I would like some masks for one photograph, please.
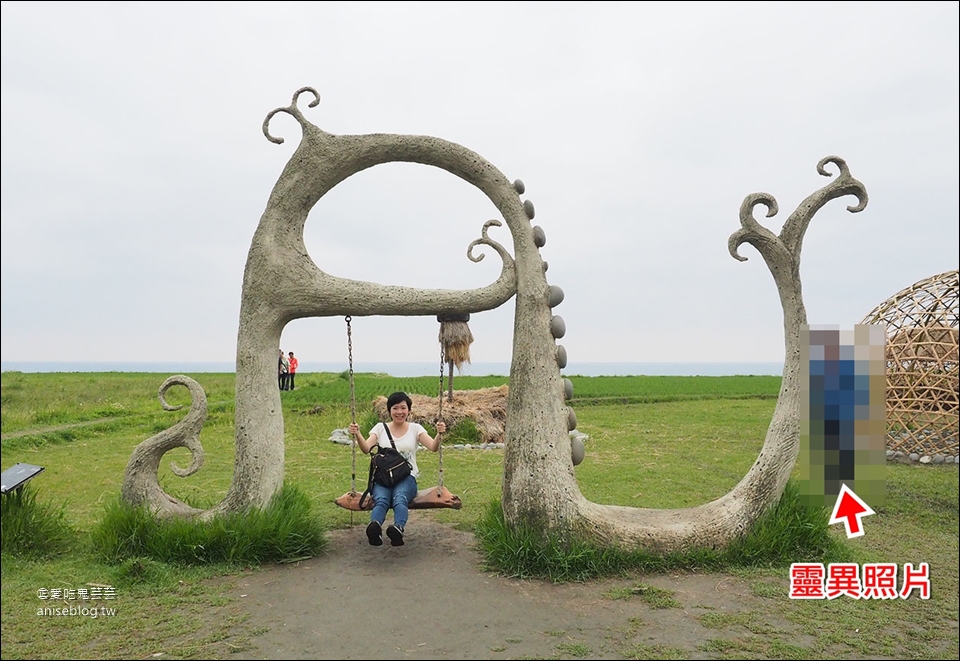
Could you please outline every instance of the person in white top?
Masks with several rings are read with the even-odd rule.
[[[409,504],[418,494],[417,478],[419,474],[416,458],[419,445],[435,452],[439,450],[440,442],[438,438],[431,437],[424,427],[408,420],[412,404],[410,397],[404,392],[394,392],[387,398],[387,407],[391,421],[377,423],[371,430],[368,438],[364,439],[356,422],[349,425],[349,431],[365,454],[369,454],[374,446],[391,447],[390,440],[384,428],[387,424],[397,449],[410,463],[412,470],[410,475],[392,488],[374,483],[371,493],[374,503],[366,533],[369,543],[374,546],[383,545],[382,532],[388,510],[392,508],[394,513],[393,523],[385,530],[393,546],[404,545],[404,531],[409,515]],[[445,423],[441,419],[436,425],[438,435],[446,431]]]
[[[279,390],[286,390],[287,381],[289,369],[289,362],[282,349],[279,349],[278,374],[278,382]]]

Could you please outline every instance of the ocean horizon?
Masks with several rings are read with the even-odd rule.
[[[634,362],[616,363],[588,362],[568,365],[562,372],[566,376],[689,376],[782,375],[783,362]],[[150,362],[78,361],[0,361],[0,372],[14,371],[34,373],[117,372],[181,374],[235,373],[235,361],[209,362],[177,361]],[[431,376],[440,374],[439,363],[411,362],[354,362],[354,373],[382,373],[397,377]],[[462,371],[455,371],[455,376],[509,375],[510,362],[478,362],[464,365]],[[339,373],[348,370],[348,365],[341,363],[301,361],[298,374],[325,372]]]

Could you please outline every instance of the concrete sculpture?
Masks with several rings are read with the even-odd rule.
[[[600,545],[665,553],[698,546],[720,547],[737,538],[765,509],[779,500],[799,450],[799,328],[806,323],[799,273],[801,243],[812,216],[830,200],[852,194],[859,202],[848,211],[861,211],[867,203],[867,192],[840,157],[826,156],[816,167],[821,176],[832,176],[824,167],[832,163],[840,172],[829,184],[806,198],[775,235],[752,216],[756,206],[766,206],[768,218],[778,213],[776,198],[763,193],[747,196],[740,208],[741,228],[729,238],[730,254],[742,261],[737,249],[745,242],[754,246],[764,259],[777,284],[783,309],[786,356],[781,393],[759,457],[742,481],[724,497],[694,508],[661,510],[596,504],[582,497],[574,472],[570,433],[576,426],[576,416],[568,404],[573,385],[560,374],[568,359],[559,341],[566,332],[565,321],[553,311],[563,301],[563,290],[546,282],[547,265],[539,253],[547,239],[543,228],[532,223],[536,212],[520,180],[512,181],[480,155],[454,143],[427,136],[380,134],[338,136],[326,133],[306,120],[297,104],[302,94],[312,94],[311,108],[321,99],[312,87],[296,91],[290,105],[270,112],[263,123],[263,134],[275,144],[284,142],[269,132],[270,119],[280,111],[293,116],[302,128],[302,139],[276,183],[253,238],[245,267],[236,359],[236,456],[234,480],[224,501],[209,510],[199,510],[166,494],[158,485],[157,470],[162,455],[176,445],[191,449],[193,464],[178,474],[191,474],[203,463],[199,434],[206,405],[201,388],[186,377],[170,377],[160,389],[187,384],[193,396],[192,412],[177,426],[141,443],[126,470],[122,496],[132,504],[147,504],[160,515],[212,517],[218,513],[264,506],[282,485],[284,468],[283,422],[275,363],[281,332],[288,322],[303,317],[387,315],[453,315],[490,310],[515,297],[515,316],[506,429],[502,503],[507,523],[536,525],[546,533],[579,538]],[[419,289],[343,279],[325,273],[310,259],[303,241],[304,224],[312,207],[337,184],[364,169],[390,162],[410,162],[439,167],[479,188],[498,209],[513,239],[513,254],[487,236],[488,227],[503,225],[500,219],[488,220],[466,254],[475,262],[474,247],[484,244],[498,253],[503,263],[499,277],[488,286],[472,290]]]

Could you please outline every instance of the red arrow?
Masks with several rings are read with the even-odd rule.
[[[828,525],[844,522],[848,539],[864,535],[861,521],[861,517],[875,514],[876,513],[843,482]]]

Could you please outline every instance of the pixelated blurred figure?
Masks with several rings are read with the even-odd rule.
[[[807,390],[801,398],[800,467],[801,492],[811,506],[833,508],[844,484],[872,507],[880,506],[885,498],[886,449],[885,445],[886,421],[885,328],[883,324],[854,326],[853,331],[842,331],[837,327],[817,327],[805,325],[801,328],[801,346],[804,353],[801,359],[802,380]]]

